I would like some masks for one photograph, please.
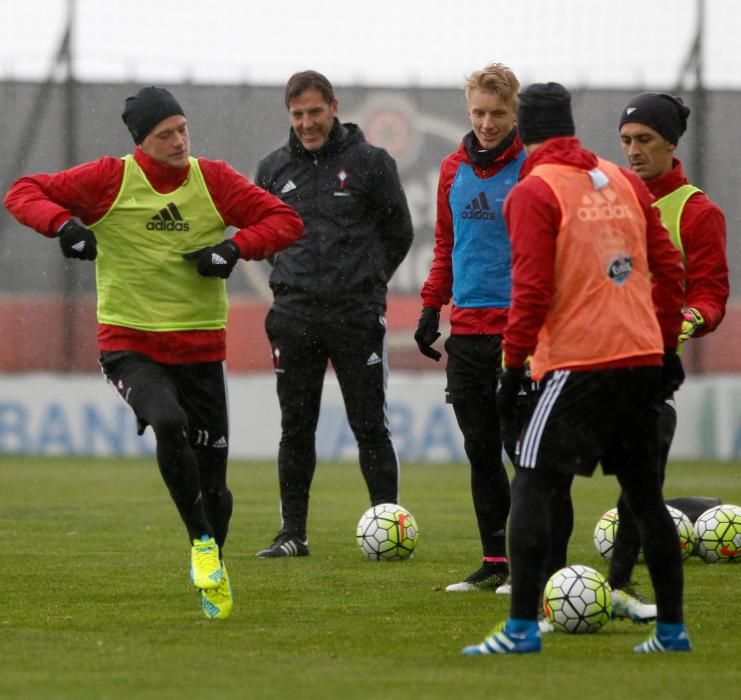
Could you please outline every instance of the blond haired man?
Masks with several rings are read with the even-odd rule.
[[[542,629],[537,620],[548,563],[541,554],[554,548],[552,514],[568,499],[574,474],[591,476],[600,463],[605,474],[616,474],[638,526],[657,599],[657,627],[654,635],[633,649],[638,653],[691,651],[682,607],[682,564],[676,530],[663,503],[658,464],[658,418],[661,399],[679,387],[685,377],[676,348],[681,325],[682,271],[679,254],[670,242],[652,205],[651,196],[638,177],[586,150],[575,136],[570,93],[559,83],[537,83],[520,94],[518,123],[527,154],[520,180],[507,197],[504,212],[512,241],[512,302],[503,343],[506,360],[496,392],[501,419],[511,422],[529,356],[533,378],[541,382],[540,398],[519,439],[509,529],[512,582],[510,617],[479,644],[463,648],[466,656],[540,652]],[[599,213],[609,203],[609,217]]]
[[[509,482],[502,460],[502,445],[495,402],[497,369],[501,364],[501,342],[510,303],[510,245],[502,211],[504,199],[517,180],[524,155],[516,125],[519,83],[511,68],[494,62],[471,74],[464,87],[471,130],[464,136],[458,149],[442,160],[438,185],[434,256],[431,268],[421,291],[423,307],[415,338],[421,353],[438,362],[442,354],[431,346],[439,336],[440,309],[452,300],[450,337],[446,340],[447,364],[446,401],[452,405],[464,439],[464,447],[471,466],[471,488],[483,554],[482,566],[463,580],[447,586],[446,591],[459,592],[499,589],[508,578],[505,527],[510,505]]]

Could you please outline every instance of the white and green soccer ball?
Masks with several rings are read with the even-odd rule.
[[[619,521],[618,511],[615,506],[602,514],[595,527],[593,535],[594,544],[599,554],[606,560],[611,560],[613,555],[613,549]]]
[[[403,560],[411,558],[417,545],[419,537],[419,531],[415,518],[409,511],[397,504],[387,503],[371,507],[361,516],[356,529],[356,540],[363,555],[372,560]]]
[[[602,557],[607,560],[612,560],[614,543],[619,524],[619,518],[617,508],[611,508],[602,515],[596,524],[593,536],[594,545]],[[669,505],[665,505],[671,516],[678,534],[681,554],[684,561],[696,551],[696,535],[691,521],[682,511]],[[641,552],[638,558],[642,558]]]
[[[680,510],[669,505],[665,505],[670,514],[674,522],[678,534],[681,554],[684,561],[695,553],[696,547],[696,537],[694,528],[692,522],[685,513]]]
[[[543,596],[543,607],[546,617],[553,625],[556,630],[575,634],[595,632],[604,626],[611,618],[612,608],[610,587],[605,578],[593,568],[582,565],[573,565],[558,570],[547,581]]]
[[[741,507],[727,504],[710,508],[699,516],[695,523],[695,532],[697,540],[697,555],[707,563],[726,562],[726,563],[741,562]]]

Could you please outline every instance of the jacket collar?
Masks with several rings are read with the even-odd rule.
[[[664,197],[683,185],[688,183],[681,161],[673,157],[672,168],[669,172],[652,179],[644,181],[651,193],[658,199]]]
[[[470,163],[481,170],[486,170],[498,161],[507,162],[516,158],[519,154],[522,148],[517,129],[518,128],[514,127],[511,131],[498,145],[491,149],[486,150],[482,149],[473,131],[471,131],[464,136],[462,143],[462,147],[465,151]]]
[[[597,166],[598,160],[596,155],[583,147],[579,140],[575,137],[556,137],[545,141],[528,155],[525,160],[519,176],[520,180],[527,176],[537,165],[543,163],[563,165],[589,170]]]

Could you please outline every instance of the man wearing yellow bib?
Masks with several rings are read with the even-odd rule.
[[[633,97],[622,110],[619,123],[623,152],[631,169],[639,175],[655,198],[654,207],[659,211],[663,225],[668,230],[670,239],[681,255],[684,268],[685,296],[684,320],[679,338],[680,346],[692,337],[699,337],[714,331],[724,317],[729,290],[725,219],[722,210],[697,187],[689,184],[681,162],[674,155],[679,140],[685,131],[690,110],[679,97],[664,93],[648,92]],[[609,581],[614,590],[628,588],[640,547],[640,541],[634,518],[621,498],[618,504],[620,523],[611,561]],[[659,427],[661,479],[663,483],[669,452],[676,428],[677,419],[673,394],[662,403]],[[668,504],[686,513],[693,522],[705,510],[720,503],[719,498],[692,496],[666,500]],[[634,618],[646,619],[655,616],[655,605],[634,606]]]
[[[303,234],[303,221],[290,207],[255,185],[224,162],[191,157],[187,122],[180,104],[166,89],[147,86],[127,99],[122,117],[136,144],[133,154],[118,158],[108,156],[56,173],[25,176],[17,180],[6,195],[5,206],[21,223],[50,238],[58,238],[64,257],[96,261],[98,345],[104,375],[135,412],[141,435],[148,424],[155,433],[158,466],[186,528],[191,545],[191,580],[200,593],[202,609],[209,619],[228,618],[233,606],[231,585],[222,556],[232,510],[232,496],[226,482],[229,433],[225,372],[227,301],[225,281],[239,259],[262,260],[289,246]],[[223,239],[228,225],[239,229],[231,238]]]

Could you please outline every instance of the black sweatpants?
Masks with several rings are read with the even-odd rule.
[[[499,369],[501,365],[501,335],[451,335],[446,342],[447,364],[446,369],[447,383],[445,392],[447,403],[452,404],[458,425],[464,438],[464,448],[470,464],[470,482],[473,502],[484,558],[506,558],[506,524],[510,507],[510,490],[509,481],[502,459],[502,444],[495,396]]]
[[[141,435],[149,424],[156,436],[156,452],[159,469],[188,532],[191,541],[204,535],[213,536],[222,551],[226,539],[233,506],[231,493],[226,484],[229,433],[225,370],[223,362],[171,365],[159,363],[141,353],[125,352],[103,352],[100,359],[104,375],[136,414]]]
[[[281,438],[278,456],[278,469],[281,503],[282,530],[306,537],[310,489],[316,465],[315,436],[325,375],[329,362],[334,368],[342,394],[350,427],[358,443],[360,468],[368,489],[371,505],[398,501],[399,463],[389,433],[386,400],[388,368],[385,319],[376,312],[369,311],[350,317],[322,321],[288,315],[271,309],[266,318],[266,331],[271,345],[281,413]]]

